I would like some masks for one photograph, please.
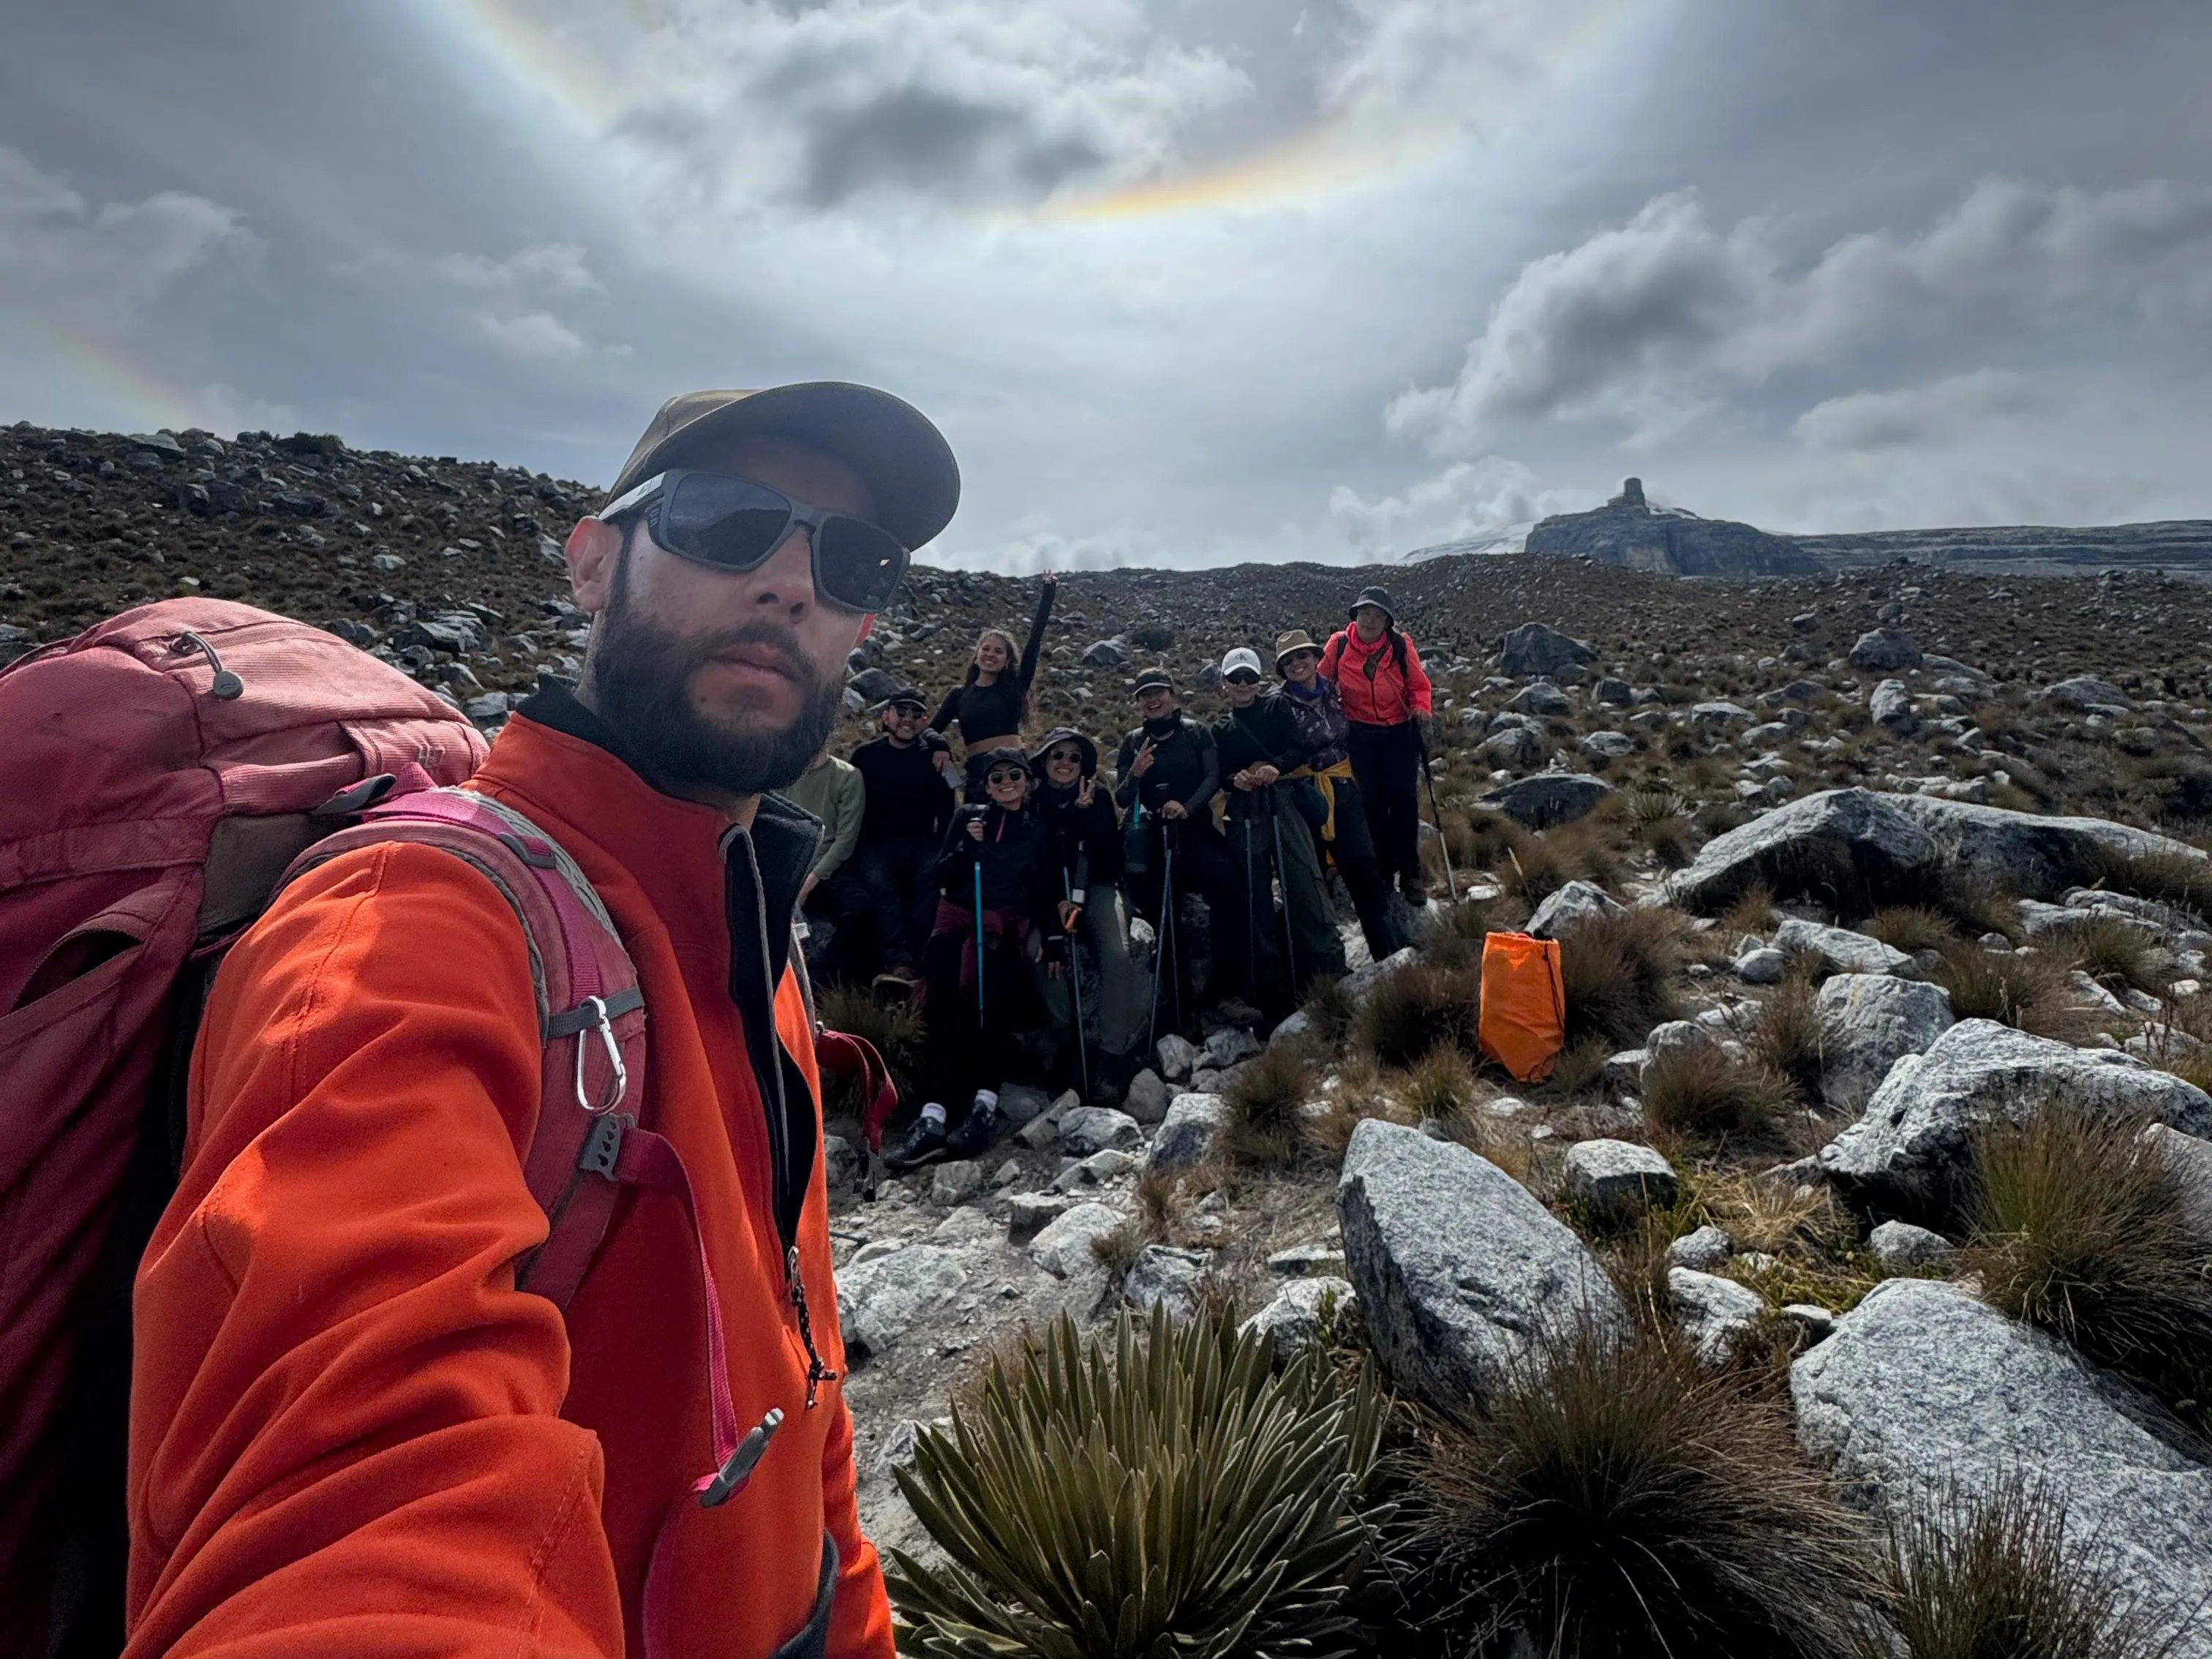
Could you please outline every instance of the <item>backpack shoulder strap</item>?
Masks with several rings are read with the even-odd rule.
[[[516,913],[528,948],[543,1048],[541,1105],[523,1166],[531,1191],[550,1218],[548,1241],[517,1265],[517,1285],[565,1306],[582,1281],[611,1223],[620,1185],[612,1167],[625,1124],[632,1128],[644,1097],[645,1009],[635,966],[600,899],[572,858],[519,811],[470,790],[441,788],[410,790],[365,808],[360,823],[325,837],[293,864],[283,882],[348,850],[400,840],[434,847],[466,862],[489,880]]]
[[[349,848],[403,840],[440,848],[485,874],[516,911],[529,950],[544,1050],[541,1109],[523,1163],[526,1182],[550,1220],[546,1243],[516,1262],[515,1286],[544,1297],[565,1311],[600,1248],[623,1186],[662,1191],[682,1205],[699,1257],[714,1464],[670,1504],[656,1536],[648,1571],[645,1644],[648,1659],[667,1659],[665,1607],[675,1519],[691,1503],[715,1508],[743,1488],[783,1418],[780,1408],[741,1437],[729,1376],[726,1334],[696,1195],[675,1144],[638,1123],[646,1059],[644,1001],[634,964],[603,902],[572,858],[518,811],[471,790],[416,788],[365,807],[361,823],[326,837],[295,865],[285,878]]]

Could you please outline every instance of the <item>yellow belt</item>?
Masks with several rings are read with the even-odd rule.
[[[1352,769],[1347,758],[1318,772],[1310,767],[1301,767],[1284,775],[1288,781],[1309,781],[1315,783],[1323,796],[1328,810],[1321,831],[1324,842],[1333,842],[1336,836],[1335,781],[1352,777]]]

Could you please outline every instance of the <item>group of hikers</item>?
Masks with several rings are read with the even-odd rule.
[[[918,410],[872,387],[819,382],[672,397],[564,547],[574,601],[592,621],[579,678],[545,678],[490,742],[428,687],[308,623],[198,594],[141,605],[0,672],[0,1099],[17,1106],[0,1256],[0,1651],[79,1656],[305,1652],[894,1659],[894,1623],[876,1551],[860,1530],[823,1147],[821,1073],[845,1068],[878,1111],[890,1094],[872,1048],[824,1025],[794,944],[812,915],[842,975],[927,1002],[926,1105],[900,1151],[909,1161],[987,1139],[1004,1056],[1058,1030],[1079,1072],[1125,1075],[1145,1037],[1239,998],[1281,1007],[1341,960],[1323,872],[1339,877],[1376,954],[1397,944],[1393,904],[1423,900],[1415,799],[1430,687],[1382,591],[1361,592],[1346,628],[1227,653],[1221,720],[1194,720],[1164,668],[1133,677],[1137,720],[1103,773],[1093,738],[1066,728],[1021,742],[1052,581],[1024,651],[994,631],[939,706],[902,689],[848,763],[821,759],[839,721],[848,661],[961,495],[951,446]]]
[[[1092,738],[1066,726],[1021,741],[1057,584],[1048,574],[1024,647],[998,628],[983,631],[962,682],[934,709],[913,686],[894,689],[875,710],[881,732],[842,759],[823,750],[783,794],[823,823],[823,847],[801,888],[813,969],[824,981],[870,984],[885,999],[919,1000],[927,1030],[920,1112],[885,1157],[892,1170],[980,1153],[998,1124],[997,1082],[1031,1068],[1039,1080],[1115,1100],[1163,1032],[1191,1027],[1209,1010],[1255,1020],[1286,1012],[1317,978],[1346,971],[1330,881],[1334,877],[1377,960],[1406,944],[1407,908],[1427,902],[1419,854],[1418,791],[1431,705],[1431,683],[1384,588],[1365,587],[1325,643],[1297,629],[1273,640],[1271,676],[1259,650],[1234,647],[1217,669],[1225,711],[1208,723],[1187,712],[1167,667],[1144,667],[1130,686],[1138,722],[1120,738],[1109,779]],[[1204,910],[1205,965],[1183,938],[1193,903]],[[1132,936],[1138,921],[1152,943],[1152,971],[1141,973]]]

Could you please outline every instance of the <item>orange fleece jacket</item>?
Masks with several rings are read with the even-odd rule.
[[[1432,686],[1413,640],[1401,629],[1405,648],[1406,669],[1400,672],[1386,633],[1370,646],[1360,639],[1355,628],[1339,629],[1327,643],[1318,672],[1334,684],[1347,720],[1363,724],[1396,725],[1432,711]]]
[[[216,980],[191,1072],[185,1175],[139,1270],[131,1458],[130,1656],[639,1656],[646,1568],[664,1511],[713,1461],[697,1249],[677,1200],[631,1192],[568,1315],[514,1286],[513,1261],[548,1231],[520,1169],[542,1094],[537,1016],[520,926],[488,880],[437,849],[393,844],[340,857],[294,884],[233,951]],[[858,1529],[850,1419],[838,1383],[805,1408],[806,1359],[782,1284],[761,1101],[730,987],[719,813],[657,793],[606,750],[517,716],[501,733],[475,786],[528,815],[578,859],[635,959],[647,1000],[649,1066],[642,1120],[676,1143],[696,1188],[723,1312],[741,1428],[780,1406],[787,1419],[746,1490],[713,1511],[688,1505],[678,1524],[669,1648],[684,1659],[766,1655],[803,1627],[814,1601],[825,1528],[842,1555],[828,1653],[890,1659],[891,1625],[878,1559]],[[842,1373],[822,1163],[815,1159],[798,1241],[818,1346]],[[776,1025],[808,1078],[818,1129],[818,1079],[799,988],[787,973],[776,994]]]

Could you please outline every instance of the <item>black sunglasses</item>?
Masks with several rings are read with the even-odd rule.
[[[1048,763],[1063,763],[1080,764],[1083,757],[1080,751],[1066,748],[1058,748],[1048,752],[1044,758]]]
[[[1026,782],[1030,775],[1026,769],[1000,768],[989,770],[986,779],[987,784],[993,785],[1019,781]]]
[[[1256,672],[1241,669],[1225,677],[1226,683],[1242,685],[1259,684],[1261,677]]]
[[[605,522],[641,509],[653,541],[674,555],[737,574],[757,568],[773,555],[795,525],[807,529],[814,585],[822,598],[847,609],[873,613],[888,604],[908,566],[909,552],[887,532],[860,519],[824,511],[756,482],[727,475],[678,469],[650,477],[611,503],[598,515]]]

